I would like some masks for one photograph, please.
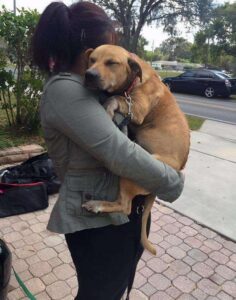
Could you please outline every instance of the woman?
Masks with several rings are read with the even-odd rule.
[[[82,208],[82,204],[90,199],[105,199],[113,202],[117,196],[119,188],[119,176],[129,178],[164,200],[173,201],[180,195],[183,185],[183,176],[167,165],[154,159],[149,153],[133,142],[116,127],[107,114],[101,104],[104,97],[83,87],[83,76],[87,67],[86,50],[104,44],[111,44],[115,42],[115,32],[110,20],[103,10],[94,4],[87,2],[80,2],[68,7],[62,3],[56,2],[49,5],[43,13],[40,19],[33,38],[33,55],[35,63],[42,70],[51,75],[45,86],[41,103],[41,121],[49,152],[57,172],[62,181],[59,198],[52,211],[48,226],[51,231],[64,234],[77,272],[79,289],[76,300],[120,300],[126,289],[131,289],[137,264],[143,250],[140,244],[140,234],[143,197],[136,197],[133,202],[132,213],[128,217],[120,213],[104,214],[93,214]]]

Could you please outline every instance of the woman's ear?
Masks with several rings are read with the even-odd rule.
[[[140,82],[142,82],[142,71],[141,67],[138,62],[131,58],[128,58],[128,63],[132,72],[134,75],[139,77],[140,78]]]

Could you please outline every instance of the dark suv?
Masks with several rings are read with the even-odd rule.
[[[180,75],[176,77],[167,77],[162,81],[168,86],[171,91],[175,92],[184,92],[188,93],[205,95],[206,97],[211,98],[217,96],[229,97],[231,93],[236,92],[236,79],[231,78],[224,73],[216,70],[201,69],[197,70],[193,70],[187,71]]]

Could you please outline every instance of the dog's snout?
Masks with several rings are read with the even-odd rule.
[[[99,80],[99,74],[97,70],[93,69],[89,70],[87,70],[85,74],[85,80],[89,82],[92,82],[97,80],[98,78]]]

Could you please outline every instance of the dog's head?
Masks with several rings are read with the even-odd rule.
[[[129,52],[122,48],[118,46],[110,45],[104,45],[99,47],[94,50],[91,49],[87,51],[89,67],[85,74],[85,85],[89,88],[102,90],[111,93],[124,91],[138,76],[142,82],[142,70],[139,64],[135,59]]]

